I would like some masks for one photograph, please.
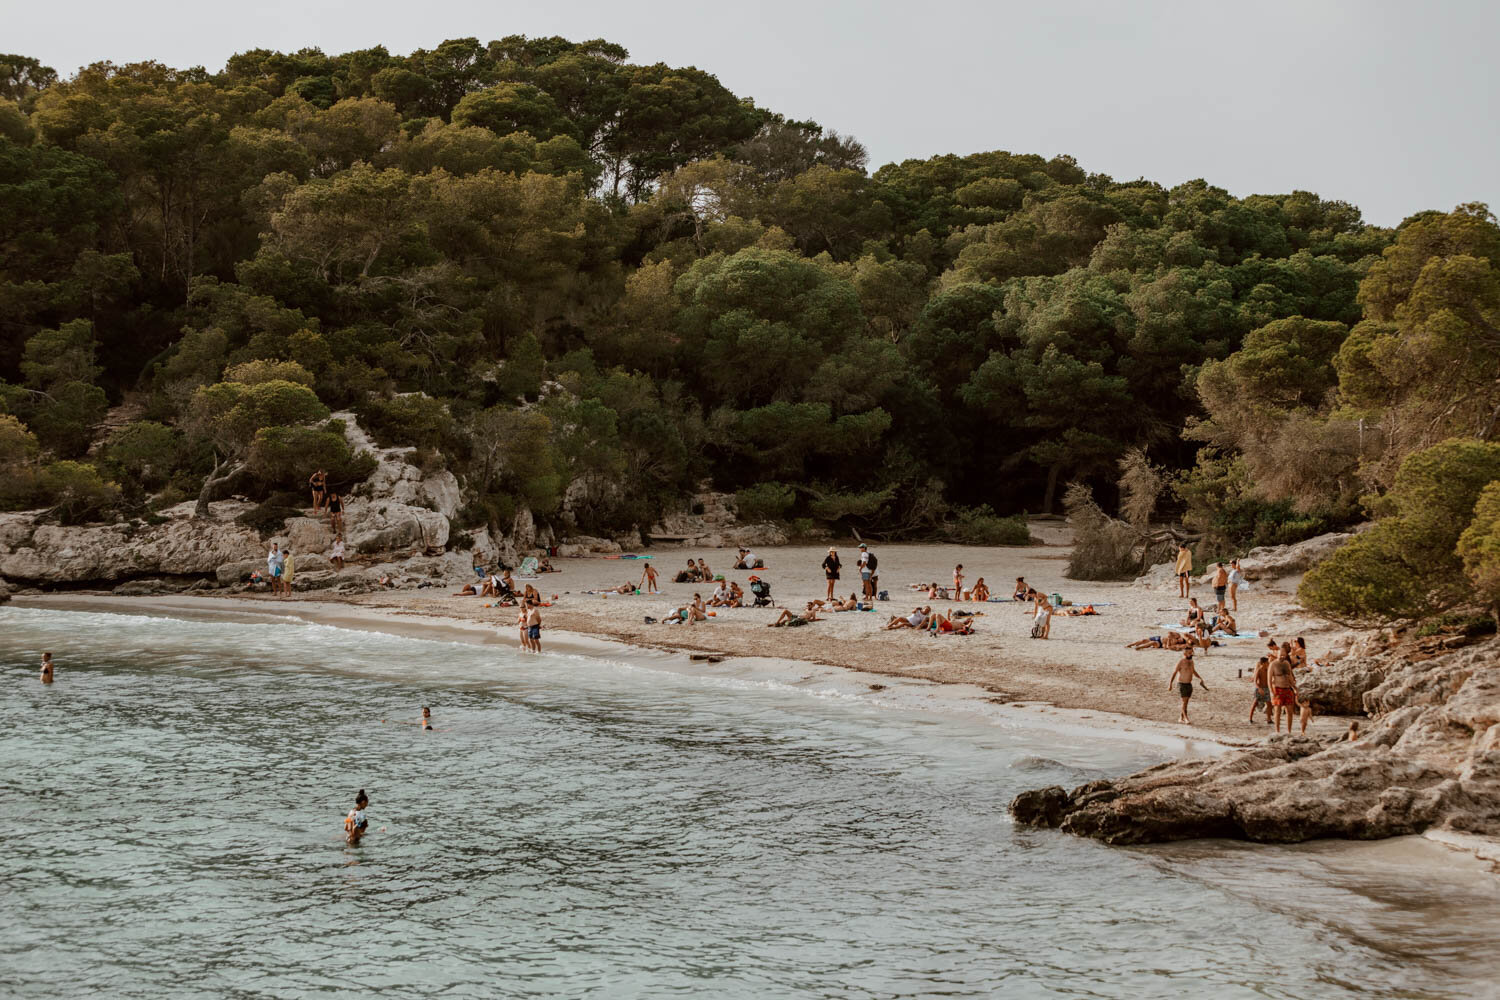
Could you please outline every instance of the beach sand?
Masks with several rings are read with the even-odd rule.
[[[687,654],[763,658],[860,671],[878,685],[882,677],[961,686],[991,704],[1028,708],[1082,724],[1238,744],[1260,739],[1273,730],[1263,721],[1248,723],[1255,661],[1264,650],[1265,638],[1233,640],[1198,657],[1197,667],[1209,688],[1199,685],[1190,707],[1193,726],[1178,725],[1178,697],[1167,686],[1179,654],[1161,650],[1133,651],[1123,647],[1131,641],[1162,632],[1159,624],[1180,620],[1187,604],[1172,591],[1155,591],[1124,583],[1081,583],[1063,578],[1069,539],[1064,524],[1039,520],[1032,527],[1041,544],[1028,547],[983,547],[931,544],[878,544],[880,587],[891,595],[875,612],[841,612],[799,628],[766,628],[779,612],[768,609],[718,609],[715,618],[692,626],[649,624],[701,592],[707,599],[714,585],[669,583],[688,557],[704,559],[713,570],[746,585],[749,572],[729,570],[736,553],[725,549],[651,549],[661,580],[661,595],[587,594],[641,577],[642,562],[599,557],[552,560],[558,570],[532,582],[554,605],[543,609],[544,643],[562,638],[555,630]],[[331,598],[315,593],[281,601],[264,595],[239,595],[235,604],[337,624],[341,615],[378,627],[378,623],[459,621],[494,633],[488,641],[515,643],[515,608],[484,608],[489,599],[451,596],[449,587]],[[1098,616],[1054,618],[1050,640],[1032,640],[1028,605],[929,601],[907,584],[951,581],[953,566],[961,561],[968,585],[982,576],[995,594],[1009,596],[1016,576],[1079,605],[1095,603]],[[1345,633],[1300,611],[1292,594],[1253,588],[1241,594],[1239,620],[1243,631],[1267,631],[1278,640],[1303,635],[1314,658]],[[755,573],[771,582],[777,606],[800,610],[808,600],[825,596],[821,565],[827,546],[787,546],[757,549],[767,568]],[[937,611],[959,606],[977,613],[975,635],[958,636],[881,628],[891,616],[930,603]],[[844,570],[836,594],[859,590],[855,545],[839,544]],[[115,598],[141,607],[216,603],[214,598]],[[1315,717],[1309,732],[1330,733],[1347,729],[1347,718]],[[71,598],[58,595],[24,602],[64,606]],[[1212,604],[1212,590],[1194,586],[1201,603]]]

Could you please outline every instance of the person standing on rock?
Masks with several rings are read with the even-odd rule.
[[[1269,686],[1269,659],[1264,656],[1258,660],[1254,674],[1255,696],[1249,715],[1249,722],[1254,724],[1256,711],[1264,706],[1266,724],[1272,724],[1272,715],[1271,696]]]
[[[1296,682],[1291,661],[1285,657],[1278,655],[1269,659],[1269,679],[1275,716],[1275,730],[1278,734],[1284,709],[1286,717],[1288,735],[1292,732],[1293,720],[1297,713],[1297,693]]]
[[[1193,683],[1195,679],[1202,683],[1205,693],[1209,690],[1203,678],[1195,669],[1192,646],[1183,651],[1182,657],[1178,662],[1169,681],[1169,691],[1175,682],[1181,701],[1180,723],[1191,724],[1188,715],[1188,706],[1193,693]]]
[[[827,593],[825,599],[829,600],[833,598],[834,589],[839,579],[839,572],[841,568],[841,563],[835,547],[830,547],[822,563],[827,583]]]
[[[330,553],[330,561],[340,573],[344,568],[345,564],[345,543],[342,535],[337,535],[333,541]]]
[[[327,493],[327,476],[325,471],[320,468],[308,479],[312,500],[312,509],[314,514],[320,512],[324,504]]]
[[[1174,570],[1178,581],[1179,589],[1179,597],[1186,598],[1190,597],[1191,577],[1193,562],[1192,554],[1186,543],[1179,543]]]
[[[343,516],[343,503],[340,495],[331,491],[328,495],[327,508],[330,519],[330,528],[336,535],[342,533],[344,527]]]

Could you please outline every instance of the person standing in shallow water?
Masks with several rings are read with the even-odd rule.
[[[344,827],[347,843],[351,846],[357,846],[368,828],[368,821],[366,815],[368,800],[364,789],[360,789],[356,795],[354,807],[346,816],[344,822]]]
[[[54,670],[51,652],[44,652],[42,658],[40,673],[40,682],[45,685],[49,685],[53,683],[54,677]]]

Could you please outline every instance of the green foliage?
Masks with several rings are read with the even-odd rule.
[[[1332,620],[1358,624],[1375,624],[1426,618],[1449,609],[1472,597],[1459,547],[1460,537],[1476,518],[1476,505],[1486,488],[1500,477],[1500,444],[1454,439],[1410,455],[1404,460],[1389,493],[1377,505],[1387,514],[1370,530],[1356,537],[1308,572],[1299,588],[1299,598],[1309,609]],[[1477,543],[1488,529],[1482,523],[1470,540]]]
[[[953,519],[947,527],[947,535],[950,540],[961,544],[991,546],[1027,546],[1034,541],[1024,514],[1005,517],[997,516],[986,504],[973,508],[961,508],[955,511]]]
[[[407,394],[386,399],[372,398],[362,401],[356,411],[361,425],[383,446],[436,447],[449,441],[454,431],[454,424],[443,402],[420,394]]]
[[[103,458],[109,467],[116,470],[119,478],[149,491],[166,484],[185,459],[185,447],[182,434],[175,429],[154,421],[137,421],[120,428],[110,435],[103,449]]]
[[[237,516],[235,522],[255,530],[264,540],[284,530],[286,519],[303,516],[304,511],[295,506],[277,502],[279,498],[274,497]]]
[[[198,389],[193,398],[187,425],[190,435],[205,440],[228,455],[243,456],[261,428],[309,423],[327,418],[329,411],[307,386],[284,380],[275,379],[251,385],[235,382],[222,382]]]
[[[71,525],[112,518],[120,499],[120,488],[114,483],[103,479],[95,467],[86,463],[71,461],[57,461],[41,468],[38,484],[39,491],[61,522]]]
[[[332,485],[341,492],[370,474],[376,466],[374,458],[366,453],[352,454],[341,427],[330,429],[301,426],[275,426],[258,428],[248,452],[248,467],[263,487],[299,487],[318,469],[324,469]]]
[[[1464,570],[1478,600],[1493,611],[1500,610],[1500,480],[1489,484],[1481,491],[1475,505],[1473,518],[1458,540],[1457,553],[1463,562]]]
[[[783,519],[791,509],[796,499],[792,486],[777,482],[767,482],[753,485],[737,491],[735,495],[736,510],[740,519],[744,521],[775,521]]]

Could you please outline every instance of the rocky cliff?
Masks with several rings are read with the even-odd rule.
[[[1356,741],[1294,736],[1276,736],[1250,749],[1220,758],[1167,763],[1125,778],[1092,782],[1069,791],[1057,786],[1024,793],[1011,802],[1011,813],[1019,822],[1055,828],[1115,844],[1136,844],[1206,837],[1223,837],[1272,842],[1292,842],[1324,837],[1370,839],[1422,832],[1432,828],[1493,836],[1500,835],[1500,639],[1456,649],[1400,645],[1380,653],[1350,657],[1331,668],[1319,668],[1306,686],[1324,698],[1354,699],[1375,719]]]

